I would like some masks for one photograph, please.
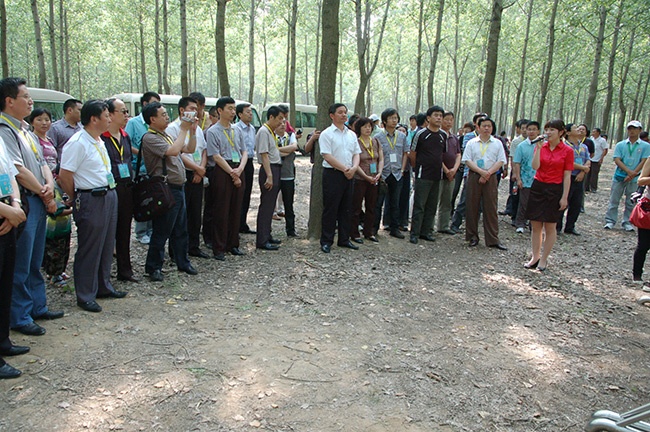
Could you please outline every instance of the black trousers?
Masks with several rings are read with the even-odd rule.
[[[214,205],[213,198],[217,180],[214,177],[213,172],[216,167],[208,167],[206,170],[206,175],[209,180],[209,186],[204,189],[204,205],[203,210],[202,231],[204,243],[211,248],[213,243],[212,237],[213,217],[213,209]]]
[[[263,247],[271,238],[272,218],[280,188],[281,164],[271,164],[271,168],[273,179],[273,185],[269,191],[263,186],[267,179],[267,175],[262,165],[258,175],[258,180],[261,192],[257,218],[256,247]]]
[[[633,274],[634,278],[641,278],[643,273],[643,269],[647,254],[650,249],[650,230],[641,228],[638,228],[637,232],[638,234],[638,240],[636,249],[634,253],[633,260]]]
[[[246,232],[250,230],[250,228],[247,223],[247,214],[250,207],[250,203],[252,191],[254,174],[254,169],[253,160],[251,155],[249,155],[249,158],[245,167],[243,175],[244,179],[244,192],[243,196],[241,212],[240,217],[240,232]]]
[[[12,286],[15,262],[16,238],[16,230],[12,229],[10,232],[0,237],[0,349],[7,350],[11,348],[12,344],[9,338],[10,328],[10,314],[12,290]],[[5,361],[0,357],[0,366],[4,365]]]
[[[382,211],[386,201],[390,231],[393,232],[399,229],[400,211],[400,199],[402,191],[402,185],[404,181],[404,177],[400,178],[399,182],[391,173],[385,180],[380,183],[375,210],[374,227],[374,233],[379,232],[379,227],[382,217]]]
[[[211,187],[212,209],[212,221],[210,227],[212,230],[212,249],[214,254],[223,253],[234,248],[239,248],[239,227],[241,206],[241,202],[243,195],[244,184],[236,188],[229,174],[219,167],[216,167],[211,174],[210,180],[211,186],[214,182],[214,187]]]
[[[460,192],[464,176],[464,166],[465,165],[461,164],[455,176],[455,181],[453,190],[452,194],[451,205],[451,216],[453,216],[456,206],[456,200]]]
[[[203,202],[203,181],[197,183],[193,183],[194,171],[186,171],[187,179],[185,186],[185,196],[187,216],[188,242],[188,248],[189,252],[197,252],[199,249],[201,225],[201,217]]]
[[[570,188],[568,196],[568,206],[562,213],[558,221],[556,228],[558,233],[562,230],[564,214],[566,212],[567,216],[566,220],[565,231],[573,230],[580,214],[584,193],[584,181],[578,182],[574,179],[577,177],[572,176]]]
[[[410,200],[411,180],[411,168],[404,172],[402,177],[401,184],[402,188],[399,197],[399,218],[398,225],[402,227],[408,227],[409,223]]]
[[[344,244],[349,241],[351,218],[352,201],[354,189],[354,180],[346,178],[343,172],[330,168],[324,168],[322,177],[323,197],[322,229],[320,243],[322,245],[332,245],[334,241],[335,232],[338,222],[338,245]]]
[[[291,180],[281,180],[280,186],[280,190],[282,194],[282,198],[285,212],[286,232],[287,234],[291,234],[295,233],[295,214],[293,204],[294,206],[295,184],[295,179]]]
[[[130,255],[131,225],[133,214],[133,205],[132,188],[131,184],[122,183],[118,183],[116,189],[118,200],[118,206],[117,223],[115,243],[117,270],[118,277],[128,278],[133,276],[133,272]]]

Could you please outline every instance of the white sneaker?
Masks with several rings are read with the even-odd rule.
[[[646,283],[644,283],[642,287],[642,291],[646,292],[650,292],[650,286]]]
[[[610,230],[614,228],[614,224],[612,223],[606,223],[604,227],[604,229]]]
[[[516,233],[524,233],[525,231],[523,227],[518,228],[516,229]]]
[[[624,225],[623,226],[624,230],[629,232],[634,231],[634,226],[630,224],[626,224]]]
[[[150,242],[150,238],[149,236],[145,234],[139,240],[140,243],[146,245],[148,245]]]

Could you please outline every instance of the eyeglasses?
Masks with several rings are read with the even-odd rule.
[[[127,109],[123,109],[118,111],[125,115],[128,115],[129,114],[129,110]]]

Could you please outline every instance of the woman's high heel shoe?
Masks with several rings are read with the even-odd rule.
[[[538,259],[535,263],[531,264],[528,264],[528,263],[524,265],[524,268],[529,269],[536,269],[538,266],[540,260]]]

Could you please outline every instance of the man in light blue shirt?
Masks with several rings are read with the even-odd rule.
[[[250,202],[252,190],[254,173],[254,168],[255,142],[256,132],[255,128],[252,124],[253,116],[251,104],[247,103],[241,103],[236,106],[236,114],[239,120],[234,126],[243,138],[247,151],[249,157],[244,170],[244,193],[240,217],[239,233],[256,234],[256,231],[252,230],[247,223],[247,214],[250,207]]]
[[[631,194],[637,189],[637,182],[639,174],[646,160],[650,155],[650,144],[638,139],[642,130],[642,124],[636,120],[632,120],[627,124],[628,138],[618,143],[615,148],[613,158],[617,167],[613,177],[610,197],[608,209],[605,216],[606,223],[604,229],[613,229],[617,221],[618,213],[618,208],[622,195],[625,194],[625,208],[622,223],[622,227],[627,231],[632,231],[635,229],[629,221],[629,218],[634,206],[630,199]]]
[[[513,167],[512,177],[518,186],[519,201],[515,220],[516,233],[524,233],[527,223],[525,215],[530,194],[530,189],[532,185],[536,171],[532,167],[532,161],[536,145],[531,142],[537,138],[540,132],[540,124],[536,121],[530,121],[526,128],[528,138],[527,138],[516,147],[515,153],[512,159]]]

